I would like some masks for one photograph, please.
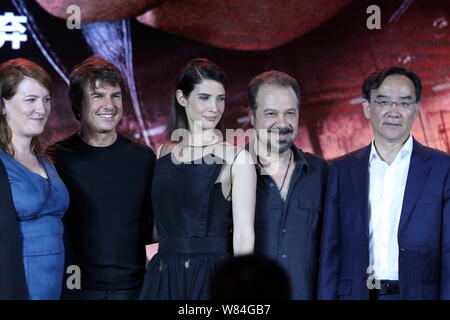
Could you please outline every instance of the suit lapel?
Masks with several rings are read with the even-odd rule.
[[[431,170],[431,166],[427,159],[430,157],[425,148],[415,140],[413,140],[413,146],[407,180],[404,195],[399,227],[399,233],[406,224],[422,190]]]
[[[368,177],[369,175],[368,164],[371,147],[371,145],[369,145],[355,152],[354,159],[351,172],[353,173],[352,175],[353,185],[352,194],[356,202],[356,208],[359,212],[361,216],[361,220],[364,227],[367,240],[369,239],[369,227],[368,206],[369,182]]]

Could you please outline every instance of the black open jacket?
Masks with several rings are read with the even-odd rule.
[[[19,237],[19,233],[15,210],[13,203],[11,191],[7,173],[1,160],[0,162],[0,300],[19,299],[27,299],[28,296],[24,271],[21,242]]]

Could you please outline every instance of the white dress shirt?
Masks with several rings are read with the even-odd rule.
[[[372,142],[369,160],[369,238],[370,264],[373,268],[374,274],[376,279],[389,280],[398,280],[398,266],[399,248],[397,238],[399,224],[403,201],[413,144],[412,136],[410,135],[408,139],[396,156],[393,162],[389,165],[380,158],[375,147],[374,140]]]

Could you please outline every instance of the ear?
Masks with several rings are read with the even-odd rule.
[[[370,119],[370,103],[365,99],[364,99],[362,104],[363,108],[363,110],[364,116],[368,119]]]
[[[250,120],[250,122],[253,128],[254,126],[254,114],[250,107],[248,107],[247,110],[247,115]]]
[[[176,93],[176,98],[179,104],[184,107],[187,107],[187,101],[182,91],[181,90],[177,90]]]
[[[4,98],[2,98],[2,110],[1,112],[3,116],[5,116],[7,112],[7,104],[8,104],[6,99]]]
[[[414,120],[417,119],[417,118],[419,115],[421,103],[419,102],[418,101],[415,112]]]

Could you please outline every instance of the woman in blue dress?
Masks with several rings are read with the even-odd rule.
[[[6,170],[10,186],[17,222],[27,289],[29,299],[38,300],[42,299],[49,300],[59,299],[62,286],[62,281],[64,270],[64,258],[63,225],[61,219],[67,209],[69,201],[68,191],[60,179],[53,164],[47,160],[43,152],[39,139],[43,131],[50,112],[50,100],[52,92],[52,84],[48,74],[40,67],[27,59],[12,59],[0,65],[0,158]]]
[[[226,78],[221,68],[207,59],[193,59],[183,69],[176,80],[174,96],[174,103],[171,126],[168,131],[171,142],[162,146],[158,152],[152,185],[152,201],[159,244],[158,251],[148,264],[144,283],[140,299],[186,300],[209,299],[211,278],[217,267],[232,255],[243,255],[252,253],[254,244],[254,219],[256,174],[250,154],[245,150],[237,148],[224,140],[222,116],[225,105]]]

